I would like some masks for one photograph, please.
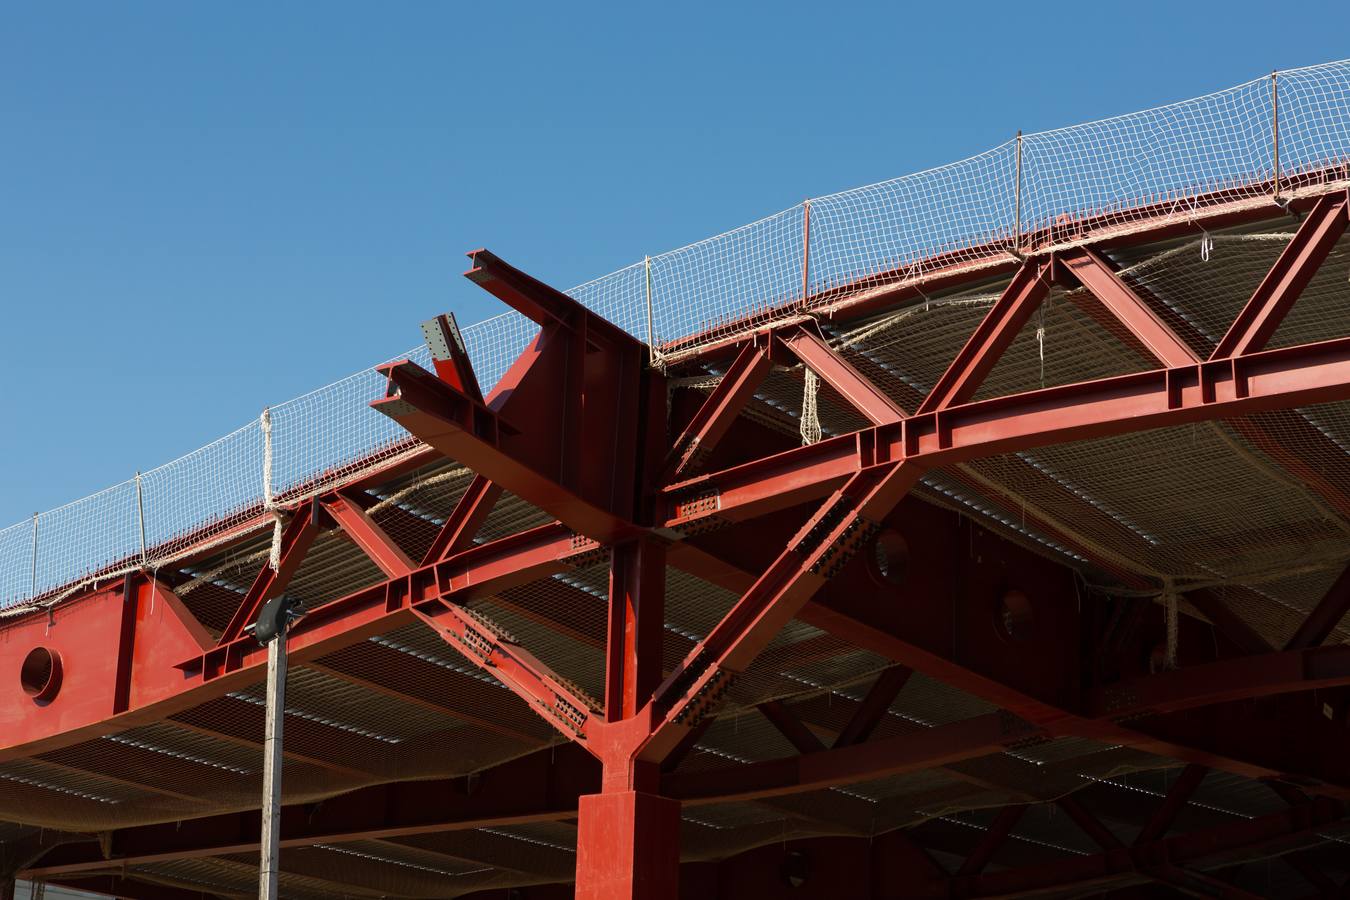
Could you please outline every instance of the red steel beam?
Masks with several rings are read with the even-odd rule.
[[[592,731],[596,721],[595,712],[580,690],[555,673],[507,635],[491,627],[454,602],[442,596],[438,602],[425,604],[413,612],[468,661],[496,679],[521,698],[568,739],[585,739]]]
[[[1161,839],[1150,843],[1088,856],[1079,856],[1044,865],[1023,867],[951,880],[948,897],[957,898],[1026,896],[1032,893],[1108,883],[1121,877],[1139,872],[1140,861],[1166,860],[1175,865],[1195,863],[1209,858],[1276,847],[1317,835],[1318,831],[1343,819],[1345,811],[1341,803],[1328,800],[1318,800],[1304,806]]]
[[[1051,262],[1029,259],[1021,265],[1000,297],[982,320],[946,371],[939,379],[919,409],[919,413],[930,413],[969,401],[990,371],[1047,295],[1050,288]]]
[[[607,622],[605,711],[607,720],[611,722],[633,717],[648,701],[661,679],[666,564],[664,546],[653,538],[640,538],[615,547],[612,551]]]
[[[1174,712],[1219,703],[1350,684],[1350,646],[1333,646],[1252,655],[1187,666],[1180,669],[1124,680],[1097,690],[1087,702],[1091,715],[1121,720],[1140,715]]]
[[[602,341],[618,347],[647,351],[645,345],[621,329],[594,313],[564,293],[510,265],[485,248],[467,253],[472,265],[463,275],[542,327],[555,324],[568,328],[579,328],[583,322],[588,341]]]
[[[780,701],[771,700],[760,704],[757,708],[775,728],[799,753],[804,754],[825,751],[826,747],[816,735]]]
[[[1004,750],[1041,733],[1037,729],[1005,714],[992,713],[895,737],[837,749],[695,773],[674,773],[662,779],[663,793],[680,799],[686,806],[710,803],[756,800],[833,787],[956,763]]]
[[[1211,360],[1243,356],[1263,349],[1347,227],[1350,198],[1343,194],[1329,194],[1319,199],[1248,302],[1214,350]]]
[[[745,670],[762,649],[828,579],[834,576],[879,526],[875,524],[885,517],[918,480],[918,469],[902,462],[860,472],[823,504],[764,573],[675,670],[657,692],[655,700],[660,709],[639,754],[646,760],[658,761],[678,743],[685,731],[717,705],[735,674]]]
[[[1197,355],[1120,277],[1104,259],[1089,248],[1078,248],[1061,254],[1060,261],[1066,270],[1095,297],[1099,303],[1134,337],[1151,358],[1167,367],[1181,367],[1199,362]]]
[[[1342,573],[1285,645],[1285,650],[1295,650],[1320,646],[1330,635],[1350,608],[1350,565]]]
[[[722,378],[698,409],[692,419],[673,443],[664,468],[663,482],[675,480],[691,472],[718,443],[762,382],[771,367],[771,359],[767,347],[752,341],[744,345]]]
[[[268,564],[263,566],[218,640],[218,644],[223,646],[238,638],[254,620],[265,602],[283,593],[291,578],[298,569],[318,532],[318,506],[311,501],[299,508],[282,532],[279,564],[274,571]]]
[[[447,313],[423,323],[422,328],[426,342],[431,353],[434,368],[438,377],[477,403],[484,403],[484,398],[456,320],[452,313]]]
[[[477,534],[503,492],[502,487],[479,475],[474,475],[424,555],[421,564],[428,565],[442,560],[471,546]]]
[[[321,506],[343,531],[388,578],[399,578],[418,568],[397,543],[377,525],[361,505],[348,495],[339,492],[321,498]]]
[[[1175,823],[1177,817],[1208,773],[1207,767],[1192,764],[1185,767],[1168,791],[1162,803],[1134,841],[1135,846],[1145,845],[1163,838]]]
[[[823,496],[866,466],[901,459],[929,468],[1048,445],[1350,398],[1350,337],[1272,350],[1238,358],[1130,374],[953,406],[937,412],[913,416],[894,426],[868,428],[687,480],[663,489],[665,511],[661,526],[678,531],[710,517],[723,521],[740,521]]]
[[[872,685],[844,729],[836,737],[833,746],[838,748],[865,742],[887,711],[914,671],[906,666],[896,666],[884,670]]]
[[[817,334],[804,325],[782,333],[779,339],[797,358],[844,398],[853,408],[875,425],[885,425],[898,422],[905,417],[904,411],[888,396],[844,359]]]
[[[1091,838],[1102,850],[1109,851],[1121,849],[1124,845],[1113,833],[1085,808],[1075,795],[1069,794],[1057,799],[1055,803],[1070,816],[1083,832]]]
[[[956,874],[960,877],[978,875],[991,860],[1000,847],[1007,841],[1012,829],[1027,810],[1026,804],[1013,804],[1003,807],[987,828],[984,836],[974,850],[967,857]]]

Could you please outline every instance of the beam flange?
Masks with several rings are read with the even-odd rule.
[[[761,383],[771,368],[771,359],[767,348],[760,342],[750,341],[743,346],[730,366],[681,433],[673,442],[664,467],[664,482],[676,480],[692,472],[722,438]]]
[[[291,578],[299,568],[319,531],[319,506],[311,501],[300,507],[283,529],[278,566],[274,569],[265,562],[218,641],[218,645],[223,646],[238,638],[254,620],[265,602],[283,593]]]
[[[1317,201],[1275,263],[1214,350],[1211,359],[1216,360],[1247,355],[1263,349],[1346,229],[1350,215],[1350,198],[1342,193],[1326,195]]]
[[[832,347],[807,326],[800,326],[782,333],[779,339],[796,357],[874,425],[885,425],[900,422],[906,414],[888,395],[860,373]]]
[[[417,567],[399,545],[380,527],[354,498],[341,491],[321,498],[322,507],[341,529],[389,579],[407,575]]]
[[[1347,566],[1308,616],[1304,620],[1285,646],[1285,650],[1295,650],[1320,646],[1324,643],[1350,609],[1350,566]]]
[[[504,491],[501,487],[480,475],[474,475],[424,555],[422,565],[434,563],[469,547]]]

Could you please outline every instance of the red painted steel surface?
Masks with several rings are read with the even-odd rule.
[[[283,592],[320,528],[338,526],[388,578],[385,582],[311,610],[292,631],[292,657],[301,664],[396,627],[423,622],[473,665],[491,673],[578,747],[571,790],[536,792],[502,774],[492,792],[454,812],[408,811],[401,817],[290,827],[292,844],[485,822],[580,817],[577,895],[590,898],[679,897],[679,805],[756,800],[957,762],[1045,734],[1076,734],[1150,749],[1193,764],[1133,848],[1117,847],[1072,800],[1066,810],[1104,849],[1080,860],[992,873],[982,871],[1021,812],[1011,806],[957,875],[932,895],[995,896],[1141,872],[1175,882],[1191,876],[1164,867],[1310,832],[1342,817],[1340,802],[1320,797],[1287,811],[1194,835],[1166,836],[1168,823],[1207,766],[1262,777],[1297,774],[1321,795],[1350,796],[1350,772],[1342,759],[1264,743],[1234,710],[1222,718],[1243,740],[1176,713],[1350,683],[1350,650],[1317,646],[1346,605],[1340,583],[1283,651],[1266,651],[1238,637],[1247,655],[1189,660],[1176,672],[1131,672],[1109,687],[1086,690],[1077,650],[1086,634],[1065,569],[1011,545],[997,545],[998,569],[968,573],[986,598],[1007,578],[1061,616],[1044,616],[1030,646],[1046,652],[1032,668],[999,644],[993,628],[958,651],[947,641],[949,624],[907,609],[868,607],[856,585],[864,570],[848,563],[882,527],[909,524],[910,551],[927,563],[910,583],[915,596],[950,594],[945,571],[934,565],[954,542],[974,535],[927,524],[906,495],[922,474],[936,467],[1063,442],[1350,399],[1350,338],[1261,350],[1346,225],[1347,201],[1327,196],[1316,207],[1209,360],[1201,361],[1092,247],[1028,260],[913,416],[906,413],[808,329],[789,328],[743,342],[728,378],[686,423],[673,453],[652,443],[665,426],[664,382],[645,368],[646,347],[565,296],[480,250],[468,276],[544,327],[485,402],[458,361],[438,377],[405,362],[388,366],[389,394],[374,404],[438,453],[471,467],[478,475],[419,566],[375,523],[354,493],[335,493],[291,509],[276,571],[264,564],[218,641],[213,641],[167,586],[138,575],[102,586],[40,615],[9,625],[0,652],[0,676],[15,679],[32,648],[44,647],[61,660],[60,689],[23,707],[0,707],[0,759],[14,759],[156,719],[256,680],[265,652],[244,631],[264,601]],[[721,694],[794,616],[907,666],[858,711],[833,750],[811,745],[810,731],[775,707],[766,712],[803,753],[724,775],[660,771],[715,711]],[[612,546],[605,704],[599,710],[528,650],[470,616],[466,602],[594,561],[603,546]],[[1163,368],[974,402],[974,393],[1062,271],[1084,286]],[[675,483],[697,458],[721,449],[731,424],[774,359],[773,342],[816,372],[874,424],[806,447],[763,454]],[[946,680],[1007,710],[896,739],[867,741],[870,724],[911,670]],[[661,681],[662,590],[667,564],[736,590],[741,599]],[[124,831],[111,850],[122,860],[228,853],[253,844],[248,817],[199,822],[177,837],[157,828]],[[507,490],[559,520],[513,536],[471,546],[486,511]],[[65,877],[97,867],[81,850],[62,847],[33,871]],[[697,533],[710,522],[724,529],[714,541]],[[750,541],[738,522],[769,529]],[[802,521],[802,504],[824,501]]]

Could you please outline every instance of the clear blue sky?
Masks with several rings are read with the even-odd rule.
[[[967,3],[659,4],[29,3],[0,1],[0,438],[0,527],[168,461],[255,417],[262,407],[302,393],[416,344],[419,320],[451,308],[467,323],[498,312],[492,299],[461,278],[464,251],[483,245],[561,288],[816,196],[962,158],[1025,131],[1056,127],[1209,92],[1268,71],[1350,56],[1350,8],[1344,3]]]

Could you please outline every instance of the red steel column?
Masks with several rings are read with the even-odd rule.
[[[603,762],[602,792],[578,798],[576,898],[587,900],[678,900],[681,801],[660,795],[660,764],[636,760],[636,749],[650,732],[650,700],[663,678],[664,598],[666,573],[666,549],[663,541],[648,535],[612,546],[606,655],[605,718],[613,732],[600,740],[604,745],[590,748]],[[643,471],[655,476],[660,472],[666,432],[664,383],[651,384],[644,408],[647,426],[638,437]]]
[[[579,801],[576,900],[676,900],[678,895],[680,805],[678,801],[641,790],[625,790],[582,796]]]

